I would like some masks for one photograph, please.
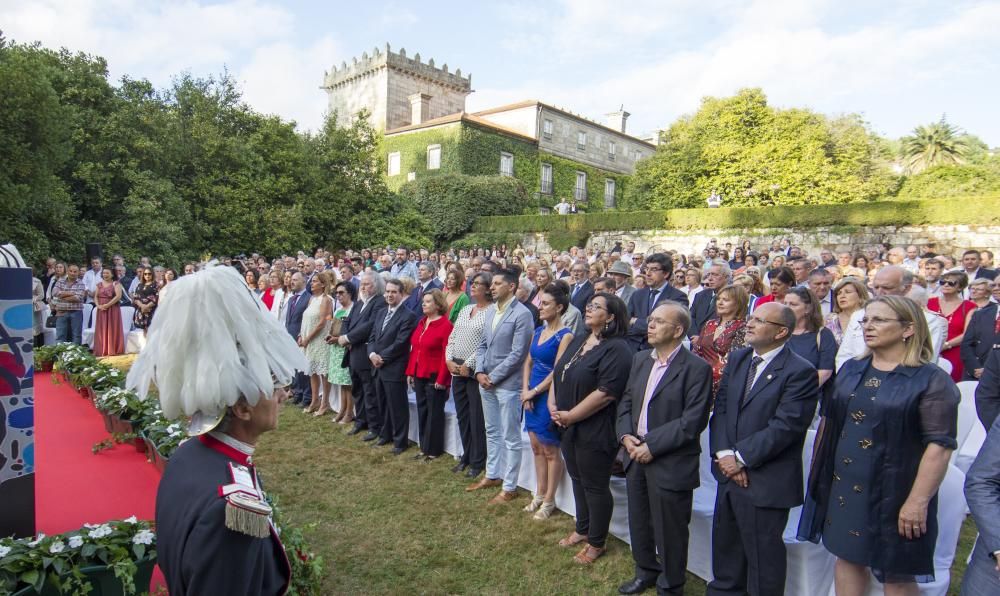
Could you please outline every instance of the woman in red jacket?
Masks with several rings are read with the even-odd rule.
[[[424,314],[411,335],[411,350],[406,371],[408,383],[415,390],[418,415],[419,441],[420,451],[413,459],[433,460],[444,452],[444,432],[445,422],[444,405],[448,398],[448,390],[451,380],[451,375],[446,365],[445,350],[453,327],[447,316],[448,306],[443,293],[437,288],[424,293],[422,297],[422,310]]]

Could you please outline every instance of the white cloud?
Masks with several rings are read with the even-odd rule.
[[[22,42],[40,41],[47,47],[65,47],[102,56],[107,59],[113,81],[124,75],[148,78],[159,87],[168,85],[172,77],[188,70],[197,76],[219,74],[225,67],[234,75],[244,91],[244,99],[256,109],[298,121],[304,128],[316,128],[321,124],[326,104],[324,93],[319,90],[323,72],[330,67],[338,53],[337,46],[331,35],[310,41],[295,38],[295,16],[280,5],[256,0],[230,0],[216,4],[203,4],[193,0],[174,2],[147,2],[143,0],[37,0],[0,5],[0,18],[6,38]]]
[[[1000,54],[1000,39],[994,34],[1000,27],[1000,4],[972,5],[925,26],[913,28],[891,22],[834,32],[820,26],[821,18],[831,8],[825,0],[802,4],[792,11],[785,3],[757,1],[728,21],[718,34],[691,49],[674,51],[645,61],[625,61],[609,70],[607,77],[597,76],[584,62],[573,65],[580,77],[571,72],[560,82],[531,81],[512,88],[481,88],[470,100],[477,110],[492,104],[531,97],[566,106],[595,119],[623,103],[634,115],[629,128],[634,134],[665,126],[679,116],[697,109],[700,98],[709,95],[729,95],[742,87],[761,86],[775,105],[802,106],[829,112],[870,111],[878,105],[893,137],[921,122],[915,118],[905,125],[891,120],[912,114],[914,101],[934,104],[937,113],[947,110],[948,95],[938,102],[929,95],[957,93],[946,87],[949,81],[964,78],[967,88],[1000,75],[997,65],[989,59]],[[656,26],[637,26],[632,19],[614,18],[613,11],[595,0],[576,7],[566,16],[588,28],[605,20],[610,30],[631,31],[636,35],[658,35],[673,25],[661,19]],[[567,85],[566,81],[581,80],[581,84]]]

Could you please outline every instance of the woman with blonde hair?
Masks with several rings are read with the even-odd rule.
[[[990,304],[994,285],[994,281],[984,278],[979,278],[970,282],[968,287],[969,291],[969,299],[976,304],[978,308],[984,308]]]
[[[332,271],[322,271],[313,275],[310,287],[311,294],[308,305],[303,315],[299,342],[309,363],[309,375],[313,399],[305,411],[321,417],[329,410],[328,400],[331,387],[328,375],[330,345],[325,340],[329,333],[333,312],[333,302],[329,294],[334,284],[335,279]],[[322,386],[322,395],[319,393]]]
[[[831,397],[824,402],[798,535],[800,540],[821,541],[835,557],[835,587],[837,594],[848,596],[866,594],[871,574],[884,585],[886,595],[918,594],[916,584],[934,581],[934,552],[937,535],[937,491],[944,477],[952,451],[957,447],[956,432],[960,395],[949,375],[933,363],[934,353],[924,313],[912,299],[896,296],[878,296],[867,304],[861,321],[867,352],[859,358],[847,361],[838,372]]]
[[[848,326],[853,315],[856,311],[862,308],[869,298],[869,292],[863,280],[858,277],[849,276],[843,278],[835,284],[832,291],[833,295],[832,311],[825,319],[824,326],[832,332],[838,345],[842,340],[844,331]]]
[[[588,276],[592,284],[596,280],[604,276],[605,270],[605,266],[603,262],[599,260],[595,260],[594,262],[589,265],[589,269]]]

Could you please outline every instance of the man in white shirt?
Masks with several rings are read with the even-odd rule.
[[[912,288],[913,274],[899,265],[891,265],[882,268],[876,275],[872,284],[876,296],[892,295],[899,296],[907,296]],[[865,309],[859,309],[852,317],[843,335],[842,341],[836,357],[836,366],[838,370],[846,361],[864,354],[867,350],[861,323]],[[924,308],[924,312],[933,346],[933,355],[932,360],[936,362],[947,335],[947,319]]]
[[[919,270],[919,248],[915,245],[910,245],[906,248],[905,257],[902,262],[902,266],[916,275]]]
[[[101,281],[102,268],[102,258],[96,257],[91,260],[91,268],[83,276],[82,280],[87,292],[86,302],[92,303],[93,299],[96,294],[97,286],[98,282]]]
[[[555,212],[560,215],[566,215],[569,213],[570,205],[566,202],[565,198],[560,198],[560,202],[555,205],[554,208]]]
[[[808,279],[808,288],[820,304],[821,312],[824,318],[829,315],[832,309],[832,275],[824,268],[817,268],[810,272]]]

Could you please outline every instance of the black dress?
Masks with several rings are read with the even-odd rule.
[[[889,373],[869,366],[862,377],[862,382],[848,402],[848,417],[844,422],[836,450],[833,481],[823,536],[823,543],[830,553],[849,562],[865,566],[869,566],[873,542],[869,521],[870,508],[867,495],[875,469],[872,449],[873,423],[875,418],[871,415],[879,388]]]
[[[561,446],[568,474],[571,478],[576,508],[576,533],[587,536],[589,545],[599,548],[605,546],[613,509],[613,500],[610,490],[611,469],[617,450],[617,439],[615,429],[616,403],[624,393],[634,352],[625,337],[607,338],[582,356],[578,353],[591,334],[582,334],[573,340],[553,369],[553,379],[557,408],[561,411],[569,411],[596,390],[600,390],[615,399],[592,415],[571,425],[563,432]]]

